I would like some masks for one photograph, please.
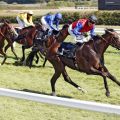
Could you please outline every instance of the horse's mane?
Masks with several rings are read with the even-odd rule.
[[[104,31],[108,31],[115,32],[115,30],[111,28],[108,29],[108,28]]]
[[[70,27],[69,26],[69,24],[64,24],[62,28],[63,29]]]

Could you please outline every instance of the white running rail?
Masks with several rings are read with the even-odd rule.
[[[95,28],[95,32],[98,33],[104,33],[105,31],[104,32],[105,28]],[[116,29],[118,28],[114,29],[117,33],[120,33],[120,29]]]
[[[44,103],[48,103],[52,104],[65,106],[70,107],[82,109],[95,111],[108,113],[112,113],[120,115],[120,106],[115,105],[105,104],[93,102],[78,100],[65,98],[50,96],[38,94],[26,92],[14,90],[8,89],[0,88],[0,96],[5,96],[10,97],[23,99],[35,101]]]

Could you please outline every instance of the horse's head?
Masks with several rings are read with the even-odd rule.
[[[60,29],[61,35],[62,33],[64,37],[67,33],[67,36],[69,34],[68,31],[69,24],[64,24],[61,30]]]
[[[15,32],[13,31],[15,31],[12,25],[7,21],[3,21],[3,29],[2,33],[6,36],[8,37],[9,35],[10,38],[14,36],[15,34]]]
[[[65,24],[56,36],[57,38],[58,43],[59,42],[63,42],[68,35],[69,35],[68,30],[69,24]]]
[[[120,37],[117,32],[112,29],[106,29],[105,32],[106,35],[108,36],[109,42],[110,45],[120,50]]]

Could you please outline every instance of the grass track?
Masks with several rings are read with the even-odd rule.
[[[100,113],[96,112],[85,111],[76,109],[60,107],[60,106],[44,104],[25,100],[21,100],[12,98],[4,97],[0,97],[0,120],[21,120],[19,119],[26,120],[78,120],[119,120],[120,116]],[[51,91],[50,83],[50,79],[53,74],[54,71],[52,67],[49,62],[47,63],[45,68],[40,67],[44,61],[40,61],[38,65],[37,64],[36,66],[34,62],[34,66],[31,70],[27,67],[21,66],[17,66],[14,64],[15,60],[13,55],[9,49],[8,54],[9,58],[7,60],[5,65],[1,66],[0,67],[0,87],[1,87],[20,90],[25,91],[33,92],[50,95]],[[105,91],[102,78],[97,76],[89,76],[83,73],[80,73],[67,68],[68,73],[72,79],[74,81],[84,88],[89,92],[85,94],[84,94],[74,88],[63,80],[62,75],[59,79],[56,84],[56,91],[58,96],[77,99],[82,100],[94,101],[103,103],[107,103],[120,105],[120,87],[115,84],[109,80],[108,79],[109,87],[111,92],[111,96],[112,97],[108,98],[104,95]],[[120,52],[116,50],[111,47],[109,47],[109,48],[105,54],[105,58],[106,64],[111,73],[117,77],[120,81]],[[21,57],[21,46],[17,44],[16,49],[17,54]],[[25,51],[28,55],[29,51],[29,50]],[[2,57],[0,57],[0,62],[2,61]]]

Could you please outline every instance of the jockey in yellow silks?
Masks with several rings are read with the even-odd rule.
[[[32,26],[34,26],[32,19],[33,13],[32,11],[28,11],[28,12],[19,13],[16,19],[17,19],[17,21],[21,29],[22,28]]]
[[[19,25],[20,29],[31,26],[34,26],[34,24],[32,20],[33,16],[32,18],[33,14],[33,12],[31,11],[26,11],[28,12],[19,13],[16,18],[17,21]],[[19,34],[14,30],[15,36],[14,37],[14,41],[16,41],[23,38],[25,36],[21,35],[24,34],[24,31],[21,31],[21,34],[17,35]]]

